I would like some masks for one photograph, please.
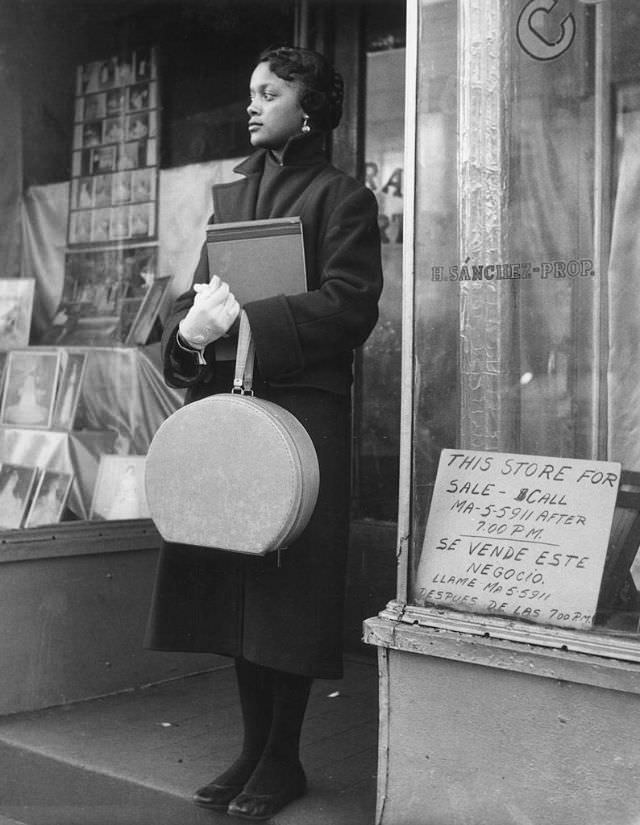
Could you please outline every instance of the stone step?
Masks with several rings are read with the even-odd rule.
[[[138,783],[114,777],[43,755],[18,746],[0,743],[0,772],[3,778],[0,825],[214,825],[219,822],[229,825],[229,818],[225,815],[199,809],[188,800],[146,787]]]
[[[232,824],[227,814],[206,811],[191,803],[192,792],[226,767],[239,750],[242,733],[233,668],[225,668],[129,692],[36,711],[0,717],[0,825],[201,825]],[[302,756],[309,782],[309,793],[274,817],[271,825],[372,825],[374,820],[377,747],[377,669],[369,662],[346,662],[345,679],[332,682],[320,680],[314,683],[302,737]]]

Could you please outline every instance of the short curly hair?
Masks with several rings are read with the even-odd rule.
[[[267,62],[271,71],[279,77],[288,81],[299,81],[303,89],[301,104],[309,118],[311,129],[329,131],[335,128],[341,120],[344,94],[344,83],[342,77],[320,53],[304,48],[281,45],[270,47],[260,54],[258,62]]]

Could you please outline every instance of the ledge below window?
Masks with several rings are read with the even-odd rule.
[[[485,617],[408,606],[393,600],[379,615],[364,622],[364,643],[388,649],[442,658],[633,693],[640,694],[640,640],[602,634],[593,631],[588,634]]]
[[[128,552],[155,548],[159,547],[160,537],[151,519],[135,519],[133,520],[107,521],[65,522],[47,527],[0,531],[0,563],[47,558],[98,554],[112,552]]]

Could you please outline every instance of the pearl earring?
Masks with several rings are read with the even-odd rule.
[[[311,127],[309,123],[309,116],[305,115],[301,129],[302,133],[306,134],[310,132],[311,131]]]

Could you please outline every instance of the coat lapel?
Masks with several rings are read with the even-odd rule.
[[[264,164],[264,152],[262,151],[254,154],[235,167],[233,171],[247,176],[242,179],[225,184],[215,185],[212,190],[213,195],[215,222],[228,222],[254,219],[260,177]]]

